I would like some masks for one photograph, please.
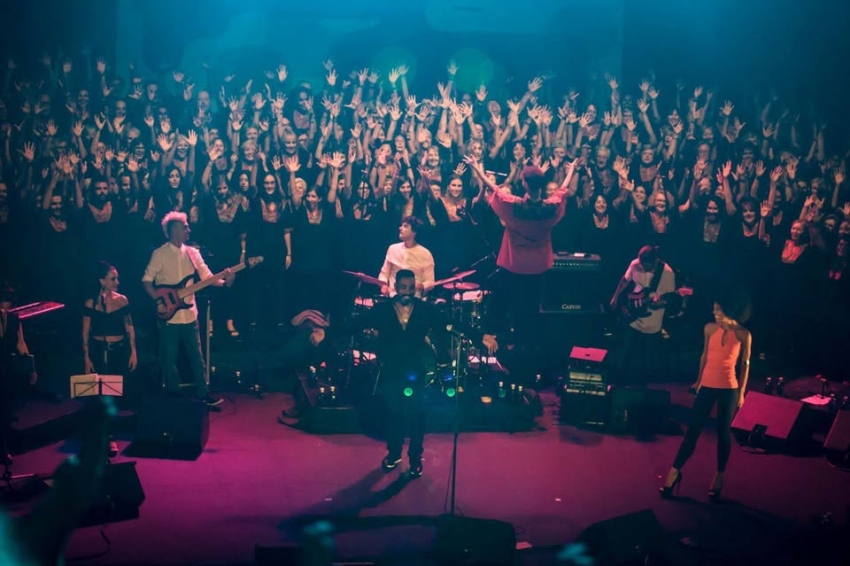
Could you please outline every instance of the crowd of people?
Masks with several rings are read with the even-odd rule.
[[[282,65],[256,78],[231,74],[201,90],[180,70],[154,77],[112,68],[102,59],[56,60],[46,55],[35,68],[7,59],[0,108],[2,181],[0,185],[0,230],[4,251],[0,273],[33,300],[55,300],[81,310],[101,289],[88,267],[105,260],[120,272],[133,309],[147,311],[140,281],[152,250],[162,242],[161,220],[171,211],[186,212],[194,240],[215,272],[259,256],[264,262],[240,279],[217,312],[233,337],[249,321],[275,326],[308,307],[332,313],[348,281],[341,269],[378,275],[387,247],[397,241],[402,218],[418,218],[417,240],[433,254],[437,279],[497,250],[505,225],[491,208],[489,196],[496,186],[523,195],[522,168],[534,165],[546,175],[546,195],[565,189],[566,211],[553,230],[554,250],[599,254],[611,292],[640,247],[653,244],[681,281],[693,287],[708,315],[714,288],[731,280],[748,288],[755,299],[753,324],[763,329],[752,346],[756,352],[792,352],[799,362],[836,377],[848,366],[841,340],[847,329],[850,214],[842,140],[829,139],[825,123],[809,123],[773,93],[756,101],[730,100],[697,84],[661,91],[653,75],[635,85],[623,85],[612,75],[586,90],[554,93],[542,77],[528,77],[525,90],[508,100],[496,100],[485,85],[469,93],[456,88],[457,65],[449,61],[444,81],[436,85],[409,84],[405,65],[389,69],[337,69],[331,60],[324,63],[325,84],[294,83]]]

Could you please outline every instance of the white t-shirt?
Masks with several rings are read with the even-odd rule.
[[[156,285],[173,285],[179,283],[188,276],[196,273],[201,280],[212,277],[212,273],[197,249],[189,246],[183,245],[176,247],[168,241],[153,252],[142,279],[143,282],[150,282]],[[174,324],[184,324],[196,322],[198,313],[194,295],[188,295],[184,300],[192,305],[191,308],[177,311],[167,323]]]
[[[402,242],[389,246],[378,280],[387,283],[389,295],[394,297],[396,293],[395,287],[396,275],[402,269],[410,270],[414,273],[417,284],[422,284],[426,292],[434,286],[435,278],[435,263],[431,252],[419,244],[409,248]]]
[[[642,266],[638,258],[631,262],[624,275],[624,279],[635,284],[635,289],[627,288],[625,292],[639,291],[649,287],[655,271],[646,271]],[[647,334],[654,334],[662,330],[665,308],[660,308],[656,310],[650,310],[650,315],[646,317],[637,319],[630,323],[631,327],[640,332]],[[671,268],[665,263],[662,275],[656,291],[650,295],[651,298],[669,293],[675,292],[675,275]]]

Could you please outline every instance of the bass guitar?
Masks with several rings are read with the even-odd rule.
[[[193,307],[192,303],[186,303],[184,299],[222,279],[225,275],[226,269],[208,278],[188,286],[187,285],[194,275],[189,275],[177,284],[169,285],[153,285],[156,296],[157,316],[160,320],[169,321],[178,311]],[[250,258],[245,262],[236,265],[230,268],[234,274],[246,268],[255,266],[262,262],[264,258],[260,256]]]
[[[667,307],[667,301],[676,297],[680,297],[684,299],[693,295],[693,289],[689,287],[682,287],[673,292],[660,295],[655,299],[651,297],[649,291],[645,288],[639,291],[635,291],[621,294],[618,307],[619,315],[622,321],[628,324],[634,321],[651,315],[653,311]]]

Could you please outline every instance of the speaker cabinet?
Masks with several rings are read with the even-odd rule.
[[[145,494],[136,470],[136,462],[126,462],[107,465],[104,470],[104,475],[92,506],[83,518],[78,526],[82,527],[116,522],[135,519],[139,517],[139,508],[145,499]]]
[[[743,405],[734,418],[732,425],[732,429],[738,437],[743,439],[750,438],[755,434],[776,445],[789,444],[797,444],[810,439],[812,430],[811,426],[812,422],[809,410],[803,402],[782,397],[752,391],[747,394]]]
[[[602,521],[590,526],[581,533],[579,540],[587,545],[589,554],[594,558],[596,566],[617,566],[655,564],[667,564],[665,535],[654,513],[651,509],[641,511]]]
[[[604,289],[601,272],[601,261],[599,256],[581,256],[558,254],[555,259],[555,266],[543,275],[541,289],[540,312],[547,314],[601,314],[605,292],[610,294],[612,290]]]
[[[841,410],[837,412],[831,428],[824,443],[824,449],[832,452],[845,453],[850,452],[850,410]]]
[[[202,452],[207,442],[209,434],[209,409],[201,400],[177,398],[150,398],[143,400],[137,413],[137,421],[135,437],[127,453],[134,456],[173,459],[196,459]]]
[[[439,519],[435,545],[435,553],[439,564],[485,564],[493,566],[511,566],[515,565],[516,535],[513,525],[500,521],[447,515]]]

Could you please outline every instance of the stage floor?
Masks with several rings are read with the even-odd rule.
[[[553,563],[555,550],[595,522],[648,508],[653,510],[667,533],[677,563],[723,564],[796,563],[788,549],[796,535],[808,531],[811,517],[831,511],[836,525],[846,529],[850,495],[850,475],[831,468],[820,456],[753,455],[734,446],[723,494],[727,502],[717,505],[707,503],[706,490],[714,469],[715,435],[709,426],[687,467],[679,500],[662,501],[657,489],[676,452],[681,436],[618,436],[558,424],[556,395],[545,391],[539,430],[520,433],[463,433],[458,441],[457,510],[466,516],[503,520],[515,525],[518,542],[531,547],[518,554],[523,564]],[[138,519],[103,526],[112,548],[100,558],[75,562],[79,564],[253,564],[254,544],[281,545],[297,541],[296,519],[314,514],[339,518],[338,556],[360,558],[429,552],[436,533],[432,520],[447,510],[452,434],[431,434],[426,437],[423,478],[405,482],[398,471],[384,475],[377,469],[385,451],[383,441],[360,435],[313,435],[276,423],[280,410],[292,404],[289,395],[271,394],[262,400],[248,395],[228,395],[221,412],[212,414],[210,438],[205,451],[196,461],[137,459],[137,470],[146,495]],[[75,448],[67,441],[17,456],[14,473],[50,471]],[[107,548],[98,526],[75,530],[66,553],[69,559],[99,553]],[[672,394],[674,420],[682,424],[692,399],[684,385],[667,385]],[[403,525],[388,527],[392,515],[406,518]],[[123,450],[131,438],[117,438]],[[119,455],[114,462],[133,460]]]

